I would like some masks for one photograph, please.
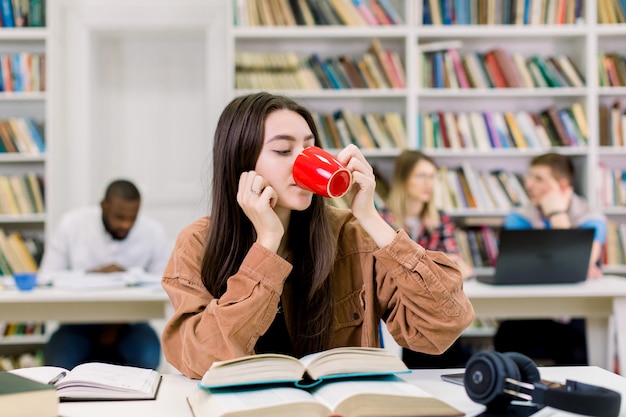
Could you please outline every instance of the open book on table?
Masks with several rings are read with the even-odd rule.
[[[75,366],[71,371],[60,367],[46,366],[16,369],[9,372],[46,384],[55,384],[60,401],[113,400],[146,400],[155,399],[162,376],[156,370],[94,362],[90,362]]]
[[[365,378],[329,380],[312,388],[305,389],[289,386],[240,387],[206,390],[200,389],[186,399],[195,417],[324,417],[332,415],[352,417],[377,416],[381,417],[394,416],[463,416],[463,413],[418,387],[393,375]]]
[[[298,359],[291,356],[279,354],[257,354],[224,361],[214,362],[204,375],[199,386],[203,388],[218,388],[259,384],[269,384],[292,383],[298,387],[314,386],[324,380],[330,379],[365,376],[387,375],[410,372],[402,360],[392,353],[382,348],[348,347],[340,347],[308,355]]]

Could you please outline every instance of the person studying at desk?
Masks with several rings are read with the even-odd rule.
[[[371,167],[357,147],[350,145],[338,153],[337,158],[351,173],[350,210],[331,207],[322,197],[296,185],[292,171],[296,158],[304,149],[322,143],[310,111],[285,97],[259,93],[236,98],[229,103],[220,116],[213,141],[212,213],[188,226],[180,233],[162,281],[175,309],[162,334],[163,351],[168,362],[188,377],[201,378],[213,362],[259,353],[286,353],[297,357],[339,346],[380,347],[378,327],[382,318],[398,343],[413,350],[436,354],[445,351],[474,320],[474,310],[462,289],[463,281],[458,267],[443,253],[426,251],[401,230],[396,232],[379,215],[374,204],[375,179]]]
[[[46,246],[40,269],[44,273],[85,272],[114,273],[138,268],[147,273],[161,275],[169,258],[170,249],[164,228],[157,222],[139,214],[141,199],[139,191],[131,181],[120,179],[109,184],[99,207],[89,207],[77,209],[65,214],[51,240]],[[112,324],[62,324],[51,337],[44,349],[45,364],[71,369],[78,364],[91,361],[98,361],[156,369],[159,363],[161,350],[158,336],[148,323],[116,323]]]
[[[594,228],[594,239],[587,274],[588,278],[597,278],[602,276],[599,263],[606,234],[606,217],[598,210],[591,207],[584,198],[573,191],[574,167],[572,161],[566,156],[555,153],[547,153],[533,158],[530,163],[530,168],[524,182],[525,188],[532,205],[518,208],[506,216],[503,227],[509,229],[556,228]],[[585,329],[584,319],[562,320],[509,320],[501,323],[494,337],[494,347],[498,352],[517,351],[539,360],[545,359],[559,365],[587,365]],[[568,316],[565,310],[562,315]]]

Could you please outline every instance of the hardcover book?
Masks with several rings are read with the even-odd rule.
[[[45,366],[15,369],[10,373],[42,383],[46,383],[54,386],[61,401],[116,400],[155,400],[162,376],[156,370],[94,362],[79,364],[71,370],[50,366]]]
[[[346,380],[335,380],[320,385],[308,390],[285,386],[274,386],[258,388],[215,390],[198,390],[186,399],[195,417],[265,417],[296,416],[323,417],[334,415],[353,417],[380,416],[462,416],[463,413],[418,387],[395,376],[366,379]]]
[[[20,417],[56,417],[58,414],[58,405],[59,401],[55,391],[54,386],[43,383],[37,382],[27,378],[7,372],[0,372],[0,412],[3,416]]]
[[[402,360],[385,349],[377,348],[351,347],[340,347],[308,355],[298,359],[291,356],[280,354],[259,354],[246,356],[229,360],[215,362],[206,372],[201,380],[200,387],[209,389],[261,384],[273,384],[290,383],[299,387],[307,387],[319,384],[322,380],[354,377],[359,376],[389,375],[410,372]]]

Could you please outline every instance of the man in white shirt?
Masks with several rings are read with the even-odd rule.
[[[161,275],[169,258],[170,250],[164,228],[154,220],[138,215],[141,201],[140,193],[132,182],[125,180],[116,180],[109,184],[99,207],[90,207],[74,210],[65,215],[50,242],[46,245],[40,271],[47,274],[61,271],[106,273],[140,269],[147,273]],[[154,369],[158,366],[161,352],[159,338],[148,323],[116,323],[112,324],[89,324],[61,325],[51,337],[44,350],[45,361],[47,365],[61,366],[70,369],[79,364],[90,361],[101,361]]]

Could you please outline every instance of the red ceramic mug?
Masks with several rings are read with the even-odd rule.
[[[325,197],[334,198],[343,196],[350,188],[352,179],[350,171],[338,160],[331,154],[320,148],[315,146],[311,146],[306,148],[297,156],[292,170],[294,181],[301,187],[314,193]]]

